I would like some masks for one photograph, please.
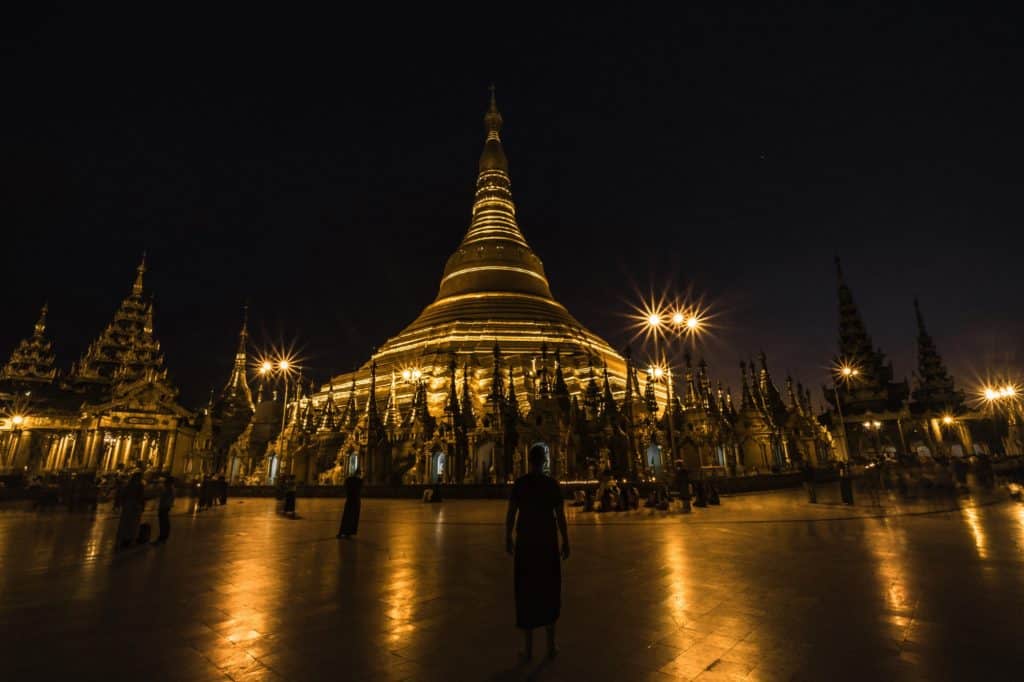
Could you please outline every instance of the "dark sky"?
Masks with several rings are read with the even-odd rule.
[[[836,342],[835,253],[839,254],[871,333],[894,361],[897,377],[910,376],[914,366],[913,296],[918,294],[930,328],[961,383],[1019,367],[1024,356],[1020,309],[1024,168],[1024,102],[1017,26],[1001,17],[928,14],[691,11],[679,17],[529,13],[509,5],[501,15],[386,15],[96,13],[92,8],[8,22],[3,38],[0,124],[0,216],[6,296],[0,355],[29,333],[41,303],[48,299],[59,364],[66,369],[101,330],[129,289],[141,251],[149,251],[148,291],[155,293],[157,332],[186,404],[195,405],[227,379],[243,301],[249,300],[255,342],[295,341],[317,379],[349,369],[414,318],[434,297],[444,263],[468,225],[489,82],[496,81],[521,228],[546,265],[554,293],[581,321],[619,346],[628,338],[624,313],[649,289],[700,294],[716,314],[716,333],[704,349],[716,377],[734,381],[737,361],[764,348],[779,375],[789,370],[813,386],[824,382]]]

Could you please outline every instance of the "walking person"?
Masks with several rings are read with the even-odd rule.
[[[297,488],[295,478],[291,475],[287,475],[285,482],[284,501],[284,514],[289,515],[294,519],[296,512],[296,502]]]
[[[361,491],[362,485],[361,470],[357,470],[345,480],[346,500],[337,538],[347,538],[357,534],[361,507]]]
[[[555,625],[560,614],[561,598],[561,571],[559,559],[568,559],[570,552],[564,504],[558,482],[544,474],[543,469],[546,459],[546,448],[539,444],[532,447],[528,456],[530,472],[516,481],[512,489],[506,519],[506,549],[514,558],[514,588],[516,607],[516,624],[524,633],[524,648],[520,654],[523,659],[532,659],[533,629],[544,626],[547,632],[547,655],[550,660],[557,655],[558,650],[555,643]],[[561,553],[558,540],[559,532],[561,536]]]
[[[137,472],[132,474],[128,483],[122,491],[121,513],[116,538],[118,549],[128,547],[136,540],[145,502],[145,493],[141,473]]]
[[[165,543],[169,537],[170,529],[169,514],[174,502],[175,494],[173,477],[167,476],[164,480],[164,484],[159,496],[158,509],[159,533],[158,538],[152,543],[158,545]]]
[[[817,503],[815,483],[815,469],[809,459],[805,459],[802,466],[803,481],[808,497],[809,503]]]
[[[674,466],[675,475],[674,480],[679,495],[682,502],[682,513],[691,513],[691,498],[689,473],[684,461],[680,459],[675,461]]]
[[[224,474],[219,474],[217,482],[219,502],[221,506],[227,505],[228,489],[228,484]]]

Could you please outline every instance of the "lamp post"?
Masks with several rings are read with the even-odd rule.
[[[651,369],[652,375],[655,379],[660,380],[662,376],[667,374],[667,404],[666,408],[669,433],[670,465],[674,465],[677,454],[675,442],[674,413],[672,401],[672,383],[671,370],[668,366],[666,359],[661,356],[658,343],[664,321],[664,315],[660,312],[656,311],[650,313],[647,318],[648,328],[654,339],[655,356],[657,365]],[[664,460],[661,465],[665,468]]]
[[[983,387],[981,394],[984,401],[988,404],[992,417],[993,433],[995,440],[994,446],[999,445],[1001,440],[998,433],[997,410],[999,405],[1006,406],[1008,421],[1012,414],[1011,410],[1018,399],[1020,394],[1018,387],[1011,383],[1007,383],[1002,386],[991,385]]]
[[[289,378],[295,367],[294,362],[287,357],[282,356],[274,360],[266,359],[261,362],[258,371],[262,377],[279,375],[283,383],[283,394],[281,427],[279,435],[279,465],[284,462],[285,448],[285,441],[284,434],[286,426]]]
[[[835,368],[835,376],[833,378],[833,387],[836,403],[836,407],[840,421],[842,435],[847,458],[849,461],[850,453],[850,448],[847,430],[840,397],[838,390],[838,385],[841,380],[847,388],[856,378],[860,373],[859,369],[852,365],[844,362]]]
[[[13,468],[14,460],[17,455],[17,448],[20,443],[21,427],[25,420],[24,416],[20,414],[14,414],[11,419],[12,424],[10,442],[6,459],[6,466]]]

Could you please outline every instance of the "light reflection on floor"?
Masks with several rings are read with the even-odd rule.
[[[8,507],[0,509],[0,627],[19,636],[0,639],[0,654],[13,670],[38,679],[74,676],[110,679],[321,679],[326,671],[338,679],[553,679],[907,679],[996,677],[1013,660],[1024,602],[1024,504],[964,498],[959,509],[927,514],[928,505],[853,509],[826,503],[812,508],[797,491],[723,499],[723,505],[684,517],[643,511],[619,514],[570,513],[573,556],[563,567],[562,655],[552,664],[517,667],[512,623],[511,562],[503,547],[504,504],[496,501],[365,501],[360,534],[350,541],[334,540],[341,500],[301,500],[295,522],[275,515],[273,500],[234,500],[225,508],[173,516],[172,541],[164,548],[141,548],[115,556],[110,547],[118,519],[104,509],[98,515],[32,514]]]

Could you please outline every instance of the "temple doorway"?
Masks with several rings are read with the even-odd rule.
[[[355,475],[359,468],[359,456],[356,452],[351,452],[348,457],[348,468],[347,475]]]
[[[494,459],[495,445],[491,441],[480,446],[477,452],[476,465],[476,477],[478,483],[489,483],[491,468],[494,464]]]
[[[647,449],[647,465],[652,475],[658,475],[662,470],[662,453],[661,446],[656,443],[651,443]]]
[[[446,470],[446,461],[447,457],[445,451],[436,451],[431,455],[430,478],[430,483],[439,483],[444,481]]]

